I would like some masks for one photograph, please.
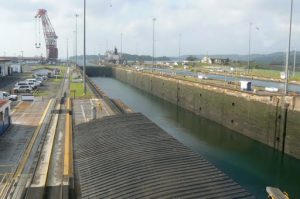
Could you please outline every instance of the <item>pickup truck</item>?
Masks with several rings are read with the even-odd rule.
[[[0,91],[0,99],[13,100],[13,101],[17,100],[17,95],[11,95],[8,93],[4,91]]]

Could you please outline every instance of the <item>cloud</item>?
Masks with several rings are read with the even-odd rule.
[[[248,33],[249,21],[260,28],[259,30],[252,29],[252,44],[254,53],[266,53],[276,51],[285,51],[287,44],[290,1],[274,0],[209,0],[150,0],[146,1],[136,0],[87,0],[87,53],[103,53],[106,49],[120,46],[121,33],[123,33],[123,51],[131,53],[152,54],[152,18],[156,17],[157,55],[178,56],[178,35],[182,33],[182,54],[199,54],[203,53],[220,54],[235,53],[246,54],[248,47]],[[66,40],[69,39],[69,52],[72,52],[75,24],[75,13],[79,13],[78,24],[78,52],[82,53],[83,23],[83,1],[63,0],[33,0],[27,1],[15,0],[1,2],[0,13],[0,23],[3,28],[1,32],[0,54],[5,51],[9,55],[19,54],[22,49],[25,55],[45,54],[44,48],[37,51],[34,47],[35,36],[34,17],[37,9],[42,8],[47,9],[50,20],[58,36],[59,55],[64,58],[66,54]],[[300,3],[294,0],[293,32],[292,46],[300,49],[300,11]]]

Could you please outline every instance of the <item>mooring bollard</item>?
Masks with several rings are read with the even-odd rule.
[[[96,119],[96,115],[97,111],[95,106],[93,104],[91,108],[91,112],[92,118],[90,119],[95,120]]]

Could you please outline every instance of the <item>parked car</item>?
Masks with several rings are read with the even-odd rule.
[[[0,99],[12,100],[13,101],[17,100],[17,95],[11,95],[8,93],[4,91],[0,91]]]
[[[26,82],[30,83],[34,83],[36,87],[40,86],[42,82],[35,79],[26,79]]]
[[[37,77],[36,80],[40,82],[41,82],[42,85],[44,80],[43,78],[44,77]]]
[[[33,89],[37,89],[37,87],[36,83],[32,82],[28,82],[28,83],[32,88]]]
[[[26,92],[28,93],[32,91],[32,87],[29,85],[21,85],[19,86],[18,86],[13,89],[15,93]]]
[[[17,82],[15,85],[15,87],[22,86],[30,86],[28,82],[24,81],[19,81],[21,82]]]

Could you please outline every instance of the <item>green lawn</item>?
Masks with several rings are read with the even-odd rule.
[[[81,97],[85,97],[89,98],[92,97],[92,93],[87,87],[86,91],[86,95],[84,95],[84,92],[83,83],[79,83],[71,82],[70,85],[70,93],[71,99],[72,97],[73,99],[75,94],[75,98]]]

